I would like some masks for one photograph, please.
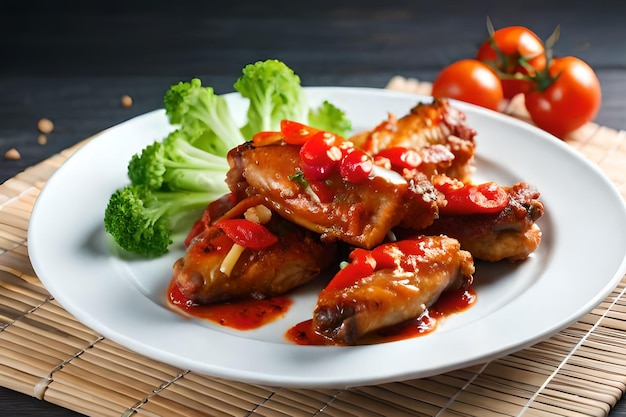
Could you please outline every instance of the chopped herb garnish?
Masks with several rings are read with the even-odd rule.
[[[299,184],[301,187],[306,189],[309,185],[308,182],[305,177],[304,173],[298,169],[297,168],[297,172],[295,174],[288,176],[289,180],[293,181]]]

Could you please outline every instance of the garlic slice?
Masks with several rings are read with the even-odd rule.
[[[220,267],[220,271],[229,277],[240,256],[246,248],[244,246],[234,243],[233,245],[222,261]],[[261,204],[248,208],[244,213],[244,218],[255,223],[262,224],[266,224],[271,220],[272,214],[271,210],[262,204]]]
[[[220,266],[220,272],[221,272],[229,277],[231,273],[239,258],[243,252],[246,248],[236,243],[234,243],[230,250],[224,258]]]

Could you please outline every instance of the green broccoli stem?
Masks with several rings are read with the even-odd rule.
[[[212,170],[188,168],[182,168],[172,169],[167,171],[163,178],[165,186],[170,190],[175,191],[192,191],[223,195],[229,191],[224,178],[228,169],[212,169]]]
[[[220,156],[225,156],[229,150],[245,142],[245,138],[231,116],[226,100],[222,97],[204,90],[203,94],[199,94],[196,101],[190,106],[187,117],[195,118],[199,122],[204,124],[206,128],[214,132],[217,137],[221,139]]]
[[[165,166],[169,168],[190,168],[210,171],[214,170],[219,172],[229,170],[228,162],[225,157],[216,155],[198,148],[180,137],[176,137],[165,142]]]
[[[202,191],[222,194],[229,191],[224,180],[229,167],[227,159],[207,152],[197,148],[182,138],[174,137],[174,139],[166,141],[165,146],[163,181],[164,186],[172,190]]]
[[[219,193],[180,191],[156,191],[152,193],[152,199],[145,207],[145,214],[146,218],[151,220],[152,225],[163,219],[167,219],[171,231],[180,230],[181,226],[185,228],[197,220],[200,213],[213,201],[224,194]]]
[[[251,88],[249,99],[250,99],[250,110],[248,113],[248,117],[252,122],[256,121],[254,130],[261,131],[267,131],[276,130],[277,122],[273,117],[273,113],[275,105],[273,103],[274,99],[275,89],[269,87],[263,90],[259,88]]]

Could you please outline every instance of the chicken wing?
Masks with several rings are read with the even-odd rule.
[[[415,228],[422,228],[431,224],[437,214],[436,192],[426,176],[416,173],[411,178],[405,178],[391,170],[375,167],[373,176],[364,183],[354,183],[345,180],[337,173],[322,181],[312,181],[301,178],[299,146],[281,143],[258,147],[251,143],[242,144],[229,152],[228,157],[231,168],[227,174],[227,184],[238,200],[261,195],[270,207],[286,219],[320,235],[324,242],[340,240],[357,247],[370,248],[384,241],[389,231],[395,226],[402,223]]]
[[[313,327],[316,332],[331,340],[333,344],[346,345],[355,344],[359,338],[370,332],[419,317],[431,305],[438,299],[442,292],[471,282],[474,271],[474,263],[470,253],[461,249],[458,240],[443,236],[421,236],[413,239],[383,244],[372,251],[356,250],[351,253],[351,263],[340,271],[320,293],[313,314]]]
[[[459,240],[463,249],[468,250],[474,258],[489,261],[498,261],[502,260],[517,261],[526,259],[539,246],[542,236],[541,228],[535,223],[544,215],[544,204],[538,200],[540,194],[535,188],[524,182],[520,182],[509,187],[503,187],[509,195],[509,203],[501,212],[494,214],[468,215],[442,215],[430,226],[422,230],[409,232],[408,234],[444,234],[455,238]],[[399,236],[408,236],[406,232],[398,232]]]
[[[464,113],[450,105],[449,101],[441,98],[435,98],[432,103],[419,103],[411,109],[409,113],[398,119],[395,115],[389,114],[388,119],[382,122],[373,129],[355,134],[350,139],[357,146],[374,156],[385,149],[396,147],[403,147],[417,150],[434,145],[445,145],[454,156],[454,160],[447,169],[441,173],[463,181],[468,181],[472,173],[474,157],[476,131],[466,124],[466,117]]]
[[[204,304],[250,298],[263,298],[284,294],[314,278],[334,261],[337,245],[321,243],[318,235],[289,222],[275,214],[265,226],[278,237],[278,243],[263,249],[244,248],[234,260],[228,258],[234,243],[220,228],[209,224],[191,239],[185,255],[174,264],[173,278],[182,294],[189,300],[198,304]],[[232,210],[240,210],[236,205]]]

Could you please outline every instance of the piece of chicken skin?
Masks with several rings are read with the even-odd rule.
[[[426,176],[416,172],[406,179],[394,171],[378,167],[374,168],[375,175],[363,183],[353,183],[342,179],[339,173],[332,174],[327,180],[320,182],[298,179],[300,168],[299,146],[281,143],[258,147],[249,142],[230,150],[228,160],[231,167],[227,174],[227,184],[238,200],[258,196],[264,197],[268,206],[290,221],[321,235],[322,241],[329,242],[339,240],[358,247],[371,248],[384,241],[392,228],[400,224],[414,228],[423,228],[431,224],[437,215],[437,195],[432,184]]]
[[[411,255],[403,254],[411,268],[398,266],[376,270],[371,274],[358,278],[350,285],[337,287],[331,280],[326,288],[320,292],[313,314],[313,329],[334,344],[341,345],[355,345],[361,337],[371,332],[421,316],[429,306],[433,304],[445,290],[458,288],[471,282],[474,271],[474,264],[470,253],[461,249],[458,240],[443,236],[422,236],[414,239],[421,249],[421,254]],[[389,253],[394,253],[393,247],[388,246]]]
[[[317,235],[283,219],[275,214],[266,227],[278,237],[278,243],[262,250],[244,249],[229,273],[224,272],[220,269],[234,242],[220,229],[212,225],[205,228],[191,240],[184,256],[177,260],[173,268],[173,278],[182,294],[189,300],[197,304],[205,304],[254,298],[259,299],[284,294],[308,282],[316,277],[334,261],[337,248],[335,244],[322,244]]]
[[[408,234],[444,234],[458,239],[464,249],[469,251],[475,259],[493,262],[504,260],[515,261],[520,261],[525,259],[538,248],[542,237],[541,228],[535,223],[544,215],[544,204],[539,200],[540,192],[525,182],[520,182],[509,187],[503,187],[509,196],[509,203],[501,212],[494,214],[464,215],[442,215],[429,227],[423,230],[408,232]],[[407,232],[398,232],[398,236],[406,236]]]
[[[465,113],[451,106],[448,100],[441,98],[434,98],[432,103],[419,103],[411,109],[409,113],[399,118],[392,114],[388,114],[388,119],[382,122],[373,129],[355,134],[349,139],[358,147],[373,155],[378,154],[381,150],[396,147],[403,147],[417,150],[434,145],[445,145],[454,156],[454,160],[446,170],[440,173],[462,181],[468,181],[472,175],[474,158],[476,131],[467,124]]]

